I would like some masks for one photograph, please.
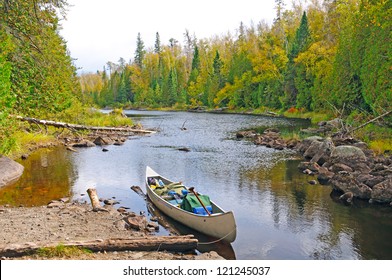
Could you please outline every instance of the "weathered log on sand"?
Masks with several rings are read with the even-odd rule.
[[[88,194],[91,201],[92,207],[93,207],[93,211],[97,212],[100,211],[104,211],[108,212],[108,210],[102,207],[99,200],[96,189],[92,188],[89,188],[87,191]]]
[[[117,238],[102,240],[101,239],[89,241],[74,241],[61,243],[61,246],[70,247],[75,247],[87,249],[93,252],[106,251],[106,252],[113,251],[157,251],[186,252],[191,251],[196,249],[198,241],[193,235],[186,235],[184,236],[153,236],[125,239]],[[55,247],[59,245],[59,243],[52,243],[46,244],[32,243],[18,244],[0,245],[0,257],[15,257],[37,253],[38,249]]]
[[[126,132],[133,133],[142,133],[146,134],[155,133],[155,131],[139,129],[137,129],[129,127],[104,127],[88,126],[76,124],[72,124],[63,122],[59,122],[48,120],[42,120],[34,118],[18,116],[15,116],[15,118],[24,121],[35,124],[47,126],[51,126],[59,128],[66,128],[72,130],[83,130],[98,131],[121,132],[128,133]]]

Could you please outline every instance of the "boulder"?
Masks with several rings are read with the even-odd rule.
[[[319,164],[319,165],[323,165],[324,163],[329,161],[331,154],[332,150],[335,148],[333,143],[331,139],[329,138],[327,139],[326,139],[322,142],[317,141],[313,141],[309,148],[306,150],[304,156],[307,157],[311,157],[311,162],[315,162]]]
[[[341,171],[352,172],[353,172],[353,169],[350,167],[342,163],[337,163],[333,165],[332,165],[330,169],[332,172],[337,173]]]
[[[295,149],[299,152],[299,153],[304,154],[307,149],[309,148],[313,141],[323,142],[321,141],[325,140],[321,137],[319,136],[310,136],[312,137],[308,137],[303,140],[297,145]]]
[[[376,176],[369,174],[360,174],[357,176],[357,180],[360,182],[365,184],[371,188],[372,188],[376,185],[384,181],[385,179],[384,177],[380,176]]]
[[[388,203],[392,202],[392,178],[388,178],[388,179],[374,186],[371,195],[371,199],[374,201],[382,203]]]
[[[24,169],[24,167],[20,164],[4,156],[0,156],[0,187],[2,187],[10,184],[18,180],[23,173]]]
[[[108,137],[100,136],[99,136],[92,142],[96,145],[101,146],[106,145],[110,145],[114,143],[114,141]]]
[[[319,173],[317,177],[317,178],[320,184],[325,185],[329,184],[331,179],[333,178],[335,174],[327,169],[326,167],[322,167],[319,169]]]
[[[342,145],[344,146],[339,146],[334,149],[331,154],[331,163],[334,164],[340,163],[348,166],[354,170],[352,171],[357,171],[363,173],[369,173],[370,169],[367,162],[367,158],[363,151],[359,148],[353,146],[347,145]]]
[[[323,142],[317,141],[313,141],[310,145],[306,150],[303,155],[305,158],[309,160],[313,158],[320,150],[323,144]]]
[[[331,180],[331,183],[335,189],[339,191],[344,193],[348,192],[352,192],[354,197],[356,197],[362,199],[370,199],[371,197],[372,189],[368,186],[364,184],[357,181],[355,176],[354,174],[343,171],[339,172],[339,173],[335,174]]]
[[[72,144],[72,147],[92,147],[97,146],[94,143],[86,139],[81,140],[80,142]]]

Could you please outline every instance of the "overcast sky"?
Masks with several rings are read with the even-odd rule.
[[[62,29],[60,33],[66,41],[72,57],[76,59],[75,63],[77,67],[82,68],[78,73],[101,71],[108,60],[117,63],[120,57],[128,61],[134,58],[137,34],[140,33],[146,48],[154,47],[156,32],[160,34],[161,44],[168,44],[170,38],[177,39],[183,46],[185,29],[189,30],[191,35],[195,34],[198,39],[209,38],[215,35],[221,35],[230,32],[234,35],[239,26],[241,21],[248,27],[252,22],[256,24],[264,20],[270,24],[275,16],[274,6],[275,0],[199,0],[193,1],[179,0],[67,0],[71,5],[67,14],[67,20],[62,22]]]

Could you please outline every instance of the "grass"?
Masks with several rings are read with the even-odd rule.
[[[134,124],[133,123],[130,118],[126,118],[122,116],[122,115],[118,113],[110,114],[104,114],[98,111],[97,111],[87,114],[83,120],[81,120],[84,125],[93,126],[109,126],[114,127],[127,126],[131,126]]]
[[[369,148],[375,152],[378,155],[386,153],[391,154],[392,152],[392,139],[380,139],[378,140],[374,140],[370,141],[369,146]]]
[[[60,133],[62,129],[58,129],[51,127],[45,127],[41,125],[32,125],[22,122],[14,121],[3,129],[7,129],[7,134],[3,133],[0,136],[0,154],[16,158],[28,152],[32,147],[45,146],[44,144],[55,143],[57,140],[55,135]],[[107,114],[100,112],[99,110],[87,108],[77,102],[75,105],[68,109],[55,115],[45,117],[45,119],[75,124],[79,124],[89,126],[104,126],[115,127],[132,126],[133,124],[132,120],[128,117],[124,117],[122,110],[118,109],[113,110],[113,113]],[[65,130],[62,135],[66,135],[69,131]],[[80,131],[79,134],[82,135],[86,132]]]
[[[122,109],[114,109],[111,113],[107,114],[103,113],[96,109],[92,108],[87,108],[80,104],[76,103],[75,105],[61,113],[52,117],[59,121],[65,122],[85,125],[90,126],[111,126],[115,127],[124,126],[131,126],[134,124],[130,118],[124,117]]]
[[[287,117],[288,118],[303,118],[310,119],[312,123],[312,124],[316,124],[322,121],[330,120],[334,118],[333,116],[327,113],[321,112],[307,112],[293,108],[290,108],[290,109],[284,112],[283,111],[283,116]]]
[[[44,146],[47,144],[54,143],[58,140],[51,134],[47,134],[43,132],[27,132],[22,124],[13,134],[6,138],[4,142],[1,145],[0,149],[4,155],[13,157],[14,158],[19,157],[24,154],[29,152],[34,146]]]
[[[75,247],[77,246],[66,246],[62,244],[60,244],[55,247],[47,247],[38,249],[36,253],[39,257],[51,259],[49,258],[68,258],[79,257],[87,254],[91,254],[92,252],[91,250]]]

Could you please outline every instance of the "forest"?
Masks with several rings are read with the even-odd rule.
[[[208,108],[253,109],[263,109],[315,111],[339,111],[345,115],[358,114],[380,115],[391,108],[392,100],[391,84],[392,78],[391,56],[392,2],[387,0],[343,0],[339,1],[327,0],[313,0],[305,6],[304,1],[293,2],[293,9],[285,9],[284,1],[276,0],[276,15],[272,26],[262,21],[247,27],[242,22],[234,34],[229,32],[225,35],[199,40],[186,29],[184,33],[183,44],[173,38],[166,44],[161,43],[159,32],[155,33],[155,46],[146,48],[139,32],[133,60],[127,63],[122,57],[117,63],[108,62],[102,71],[91,74],[84,74],[80,77],[83,97],[87,100],[102,106],[123,106],[156,108],[167,107],[185,108],[203,106]]]
[[[371,119],[391,110],[392,96],[391,32],[392,28],[392,0],[324,0],[294,1],[290,10],[284,0],[275,0],[275,19],[271,25],[263,21],[246,27],[242,22],[238,28],[223,35],[200,39],[185,29],[183,38],[172,38],[166,43],[161,42],[159,31],[147,36],[155,36],[155,46],[145,46],[142,35],[138,33],[136,49],[130,62],[121,58],[116,62],[109,62],[98,72],[78,75],[65,41],[59,34],[60,22],[66,17],[67,0],[0,0],[0,153],[7,153],[15,143],[14,133],[17,128],[13,115],[18,115],[59,120],[78,120],[84,109],[92,106],[136,108],[165,108],[186,109],[199,107],[282,112],[325,112],[353,120]],[[391,128],[392,116],[382,118],[382,125]]]

